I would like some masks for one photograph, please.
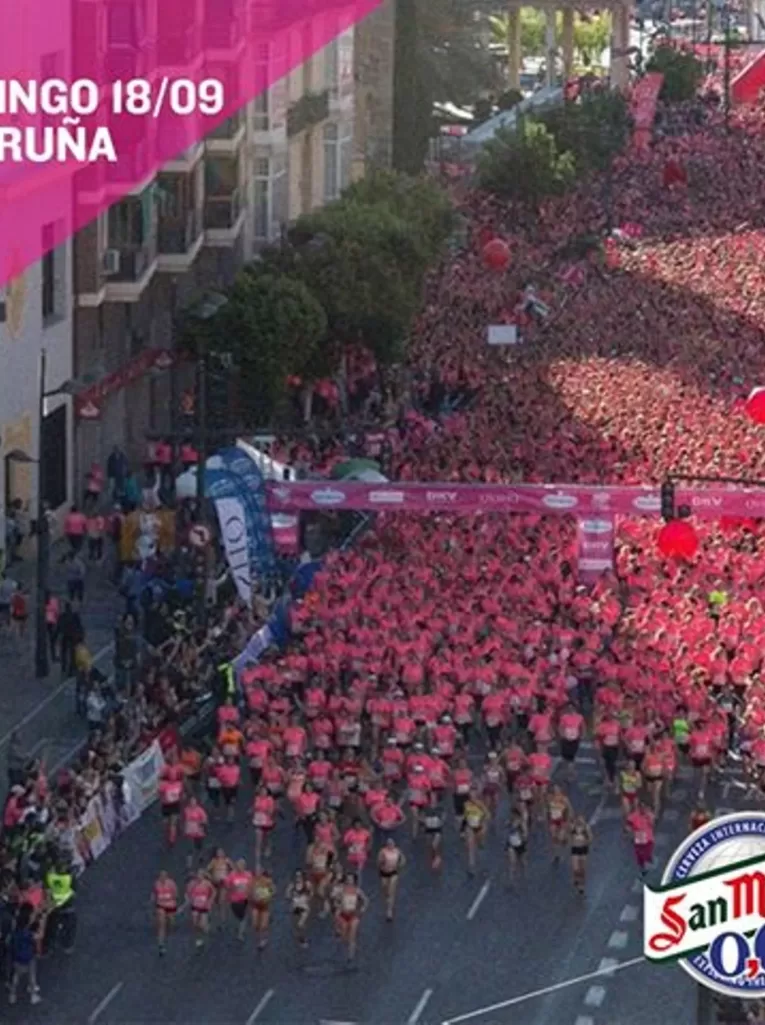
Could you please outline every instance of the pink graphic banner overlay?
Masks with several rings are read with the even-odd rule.
[[[615,534],[616,524],[614,516],[594,516],[590,518],[579,518],[577,522],[578,578],[583,584],[590,585],[595,584],[602,574],[615,569]]]
[[[573,515],[598,519],[616,515],[659,517],[661,506],[659,489],[623,486],[603,487],[572,485],[481,485],[434,483],[389,483],[373,484],[354,482],[315,481],[315,482],[268,483],[269,505],[274,512],[344,509],[382,512],[443,513],[468,514],[484,512],[501,512],[543,515]],[[676,494],[677,507],[688,506],[694,516],[706,519],[725,517],[757,518],[765,517],[765,489],[720,488],[698,489],[677,488]]]
[[[157,190],[147,188],[157,170],[172,161],[183,167],[193,162],[198,143],[215,131],[219,151],[238,133],[240,109],[370,13],[380,0],[129,0],[23,0],[5,5],[0,51],[0,236],[5,241],[0,259],[0,287],[128,194],[140,198],[144,228],[162,199]],[[291,106],[284,83],[284,116],[269,129],[295,135],[328,101],[328,91],[321,82]],[[353,91],[352,53],[347,67],[340,66],[338,92]]]

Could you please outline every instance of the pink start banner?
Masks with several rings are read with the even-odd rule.
[[[18,279],[25,269],[125,197],[140,197],[145,222],[162,198],[151,182],[156,171],[172,162],[187,162],[200,142],[219,128],[227,139],[232,120],[245,105],[376,9],[380,0],[58,0],[15,0],[5,4],[0,49],[0,235],[4,243],[0,261],[0,287]]]
[[[373,484],[358,482],[303,482],[268,483],[269,504],[273,512],[287,512],[334,509],[384,512],[437,513],[468,514],[494,512],[545,515],[573,515],[579,518],[605,519],[617,515],[659,517],[661,509],[660,490],[653,487],[556,485],[484,485],[433,483],[387,483]],[[757,518],[765,516],[765,489],[723,488],[688,489],[677,487],[676,492],[676,507],[688,506],[694,516],[706,519],[725,517]]]

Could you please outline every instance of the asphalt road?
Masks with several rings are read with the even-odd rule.
[[[540,826],[532,837],[529,876],[516,892],[504,884],[501,829],[491,835],[475,880],[467,877],[461,847],[450,823],[446,837],[445,868],[440,879],[431,874],[423,847],[410,850],[395,923],[385,923],[375,874],[369,869],[365,883],[373,903],[362,924],[358,965],[350,970],[326,920],[311,922],[309,950],[299,952],[293,940],[286,903],[279,898],[270,949],[258,955],[251,936],[240,946],[230,929],[214,936],[205,952],[196,953],[187,916],[182,916],[165,959],[156,956],[149,896],[158,868],[165,865],[182,881],[184,853],[165,853],[156,808],[137,824],[85,875],[79,900],[81,930],[73,956],[54,955],[42,965],[43,1004],[30,1009],[23,999],[2,1018],[10,1022],[104,1025],[157,1022],[208,1025],[315,1025],[322,1022],[391,1024],[463,1022],[485,1025],[694,1025],[696,990],[679,968],[659,968],[640,963],[642,900],[630,844],[624,833],[614,797],[603,803],[592,749],[585,748],[578,781],[571,789],[573,803],[589,817],[595,833],[587,898],[583,901],[572,892],[567,865],[553,866],[547,838]],[[686,830],[691,798],[687,779],[680,779],[657,834],[657,872]],[[216,824],[211,835],[234,857],[251,855],[253,845],[242,796],[237,825]],[[273,863],[282,891],[303,849],[287,822],[278,828]],[[612,975],[592,974],[624,963]]]

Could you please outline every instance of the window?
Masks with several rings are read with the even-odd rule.
[[[331,99],[336,99],[339,94],[339,57],[338,40],[334,39],[324,50],[324,87],[329,93]]]
[[[143,35],[142,28],[142,5],[136,2],[129,3],[110,3],[107,8],[107,34],[108,46],[136,48],[140,47]]]
[[[331,202],[339,196],[339,164],[338,141],[338,129],[336,124],[326,124],[323,133],[324,157],[324,202]]]
[[[108,210],[108,236],[110,247],[117,248],[138,248],[143,245],[146,238],[143,212],[141,201],[135,198],[131,198],[121,201]]]
[[[253,199],[254,215],[254,236],[259,241],[271,241],[279,235],[282,224],[286,222],[287,216],[288,184],[286,172],[286,159],[256,158]]]
[[[63,232],[57,223],[51,222],[42,228],[42,249],[44,254],[41,261],[42,278],[41,297],[41,311],[44,326],[65,316],[66,308],[66,264],[67,254],[65,246],[56,244],[58,238],[62,237]]]
[[[253,129],[260,132],[269,131],[270,126],[269,121],[269,90],[262,86],[259,81],[256,87],[259,91],[256,96],[253,102]]]
[[[43,418],[40,449],[42,497],[54,511],[67,500],[67,422],[66,405],[61,405]]]

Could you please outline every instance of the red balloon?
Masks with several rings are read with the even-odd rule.
[[[689,523],[681,520],[673,520],[663,526],[659,533],[657,540],[658,548],[661,554],[668,558],[689,559],[695,555],[699,547],[699,540],[695,530]]]
[[[510,251],[508,246],[501,238],[493,238],[483,247],[482,254],[484,264],[490,269],[497,271],[502,271],[506,270],[510,262]]]
[[[765,390],[758,391],[747,399],[744,408],[747,415],[753,422],[760,425],[765,424]]]

